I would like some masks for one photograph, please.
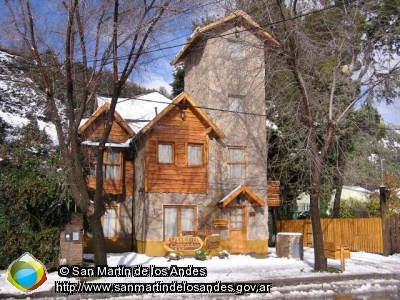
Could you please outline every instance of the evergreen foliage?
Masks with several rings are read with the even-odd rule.
[[[58,167],[59,153],[51,148],[48,137],[45,132],[39,130],[37,122],[33,120],[28,125],[15,132],[17,137],[14,141],[2,144],[0,148],[0,197],[0,252],[0,268],[5,268],[14,260],[25,252],[29,252],[48,266],[54,265],[58,257],[60,229],[69,221],[69,214],[66,208],[66,201],[69,196],[63,173]]]
[[[180,65],[176,67],[173,73],[174,81],[170,84],[172,88],[172,97],[176,97],[177,96],[184,91],[184,77],[185,75],[184,66]]]

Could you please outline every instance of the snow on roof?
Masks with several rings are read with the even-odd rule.
[[[363,193],[367,194],[371,194],[374,193],[362,187],[358,186],[343,186],[343,189],[350,190]]]
[[[243,184],[239,185],[230,192],[223,198],[217,203],[222,203],[226,201],[226,200],[230,198],[230,196],[240,189],[242,187],[242,185]]]
[[[157,115],[168,106],[172,101],[158,92],[154,92],[152,93],[146,94],[138,96],[131,98],[119,98],[117,103],[116,110],[118,113],[127,123],[133,130],[136,133],[148,124],[151,120],[155,118],[157,110]],[[97,103],[99,108],[103,106],[106,103],[111,103],[111,98],[105,97],[97,97]],[[84,122],[80,123],[83,124]]]
[[[106,147],[123,148],[128,148],[130,143],[131,139],[129,139],[124,143],[106,143],[105,145]],[[88,141],[84,141],[83,143],[82,141],[82,145],[93,146],[98,146],[99,144],[99,142]]]

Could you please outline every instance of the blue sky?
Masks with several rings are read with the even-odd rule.
[[[400,126],[400,100],[398,97],[394,102],[393,104],[388,105],[387,106],[385,102],[379,103],[374,104],[377,108],[382,117],[385,122]]]

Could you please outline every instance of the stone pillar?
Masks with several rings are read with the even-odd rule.
[[[61,231],[60,238],[60,264],[81,265],[83,261],[83,216],[78,213],[74,213],[70,223],[66,225],[65,230]]]
[[[300,233],[285,232],[281,232],[277,234],[276,245],[276,251],[277,257],[282,257],[293,258],[303,260],[303,235]]]

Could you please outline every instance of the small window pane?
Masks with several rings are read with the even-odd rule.
[[[188,165],[200,165],[202,164],[202,160],[203,148],[201,145],[188,145]]]
[[[169,237],[176,237],[178,234],[178,209],[176,208],[165,208],[164,211],[164,219],[165,217],[164,224],[165,224],[164,231],[164,239],[165,239]]]
[[[107,209],[105,214],[103,217],[103,229],[104,237],[110,238],[115,236],[115,232],[116,228],[115,227],[116,217],[116,213],[115,209]]]
[[[245,169],[243,164],[230,164],[230,178],[244,178],[244,169]]]
[[[172,164],[173,162],[173,145],[171,144],[158,144],[158,161],[159,163]]]
[[[114,163],[119,163],[120,161],[120,154],[119,152],[109,151],[107,153],[107,162]]]
[[[193,231],[194,229],[194,209],[192,208],[182,208],[181,213],[181,231]]]
[[[228,99],[229,111],[238,112],[244,112],[244,108],[243,98],[239,97],[229,97]]]
[[[118,165],[103,165],[103,173],[104,179],[113,180],[119,180],[120,178],[120,166]]]
[[[244,161],[244,149],[238,148],[230,148],[229,151],[229,160],[231,161],[240,162]]]

